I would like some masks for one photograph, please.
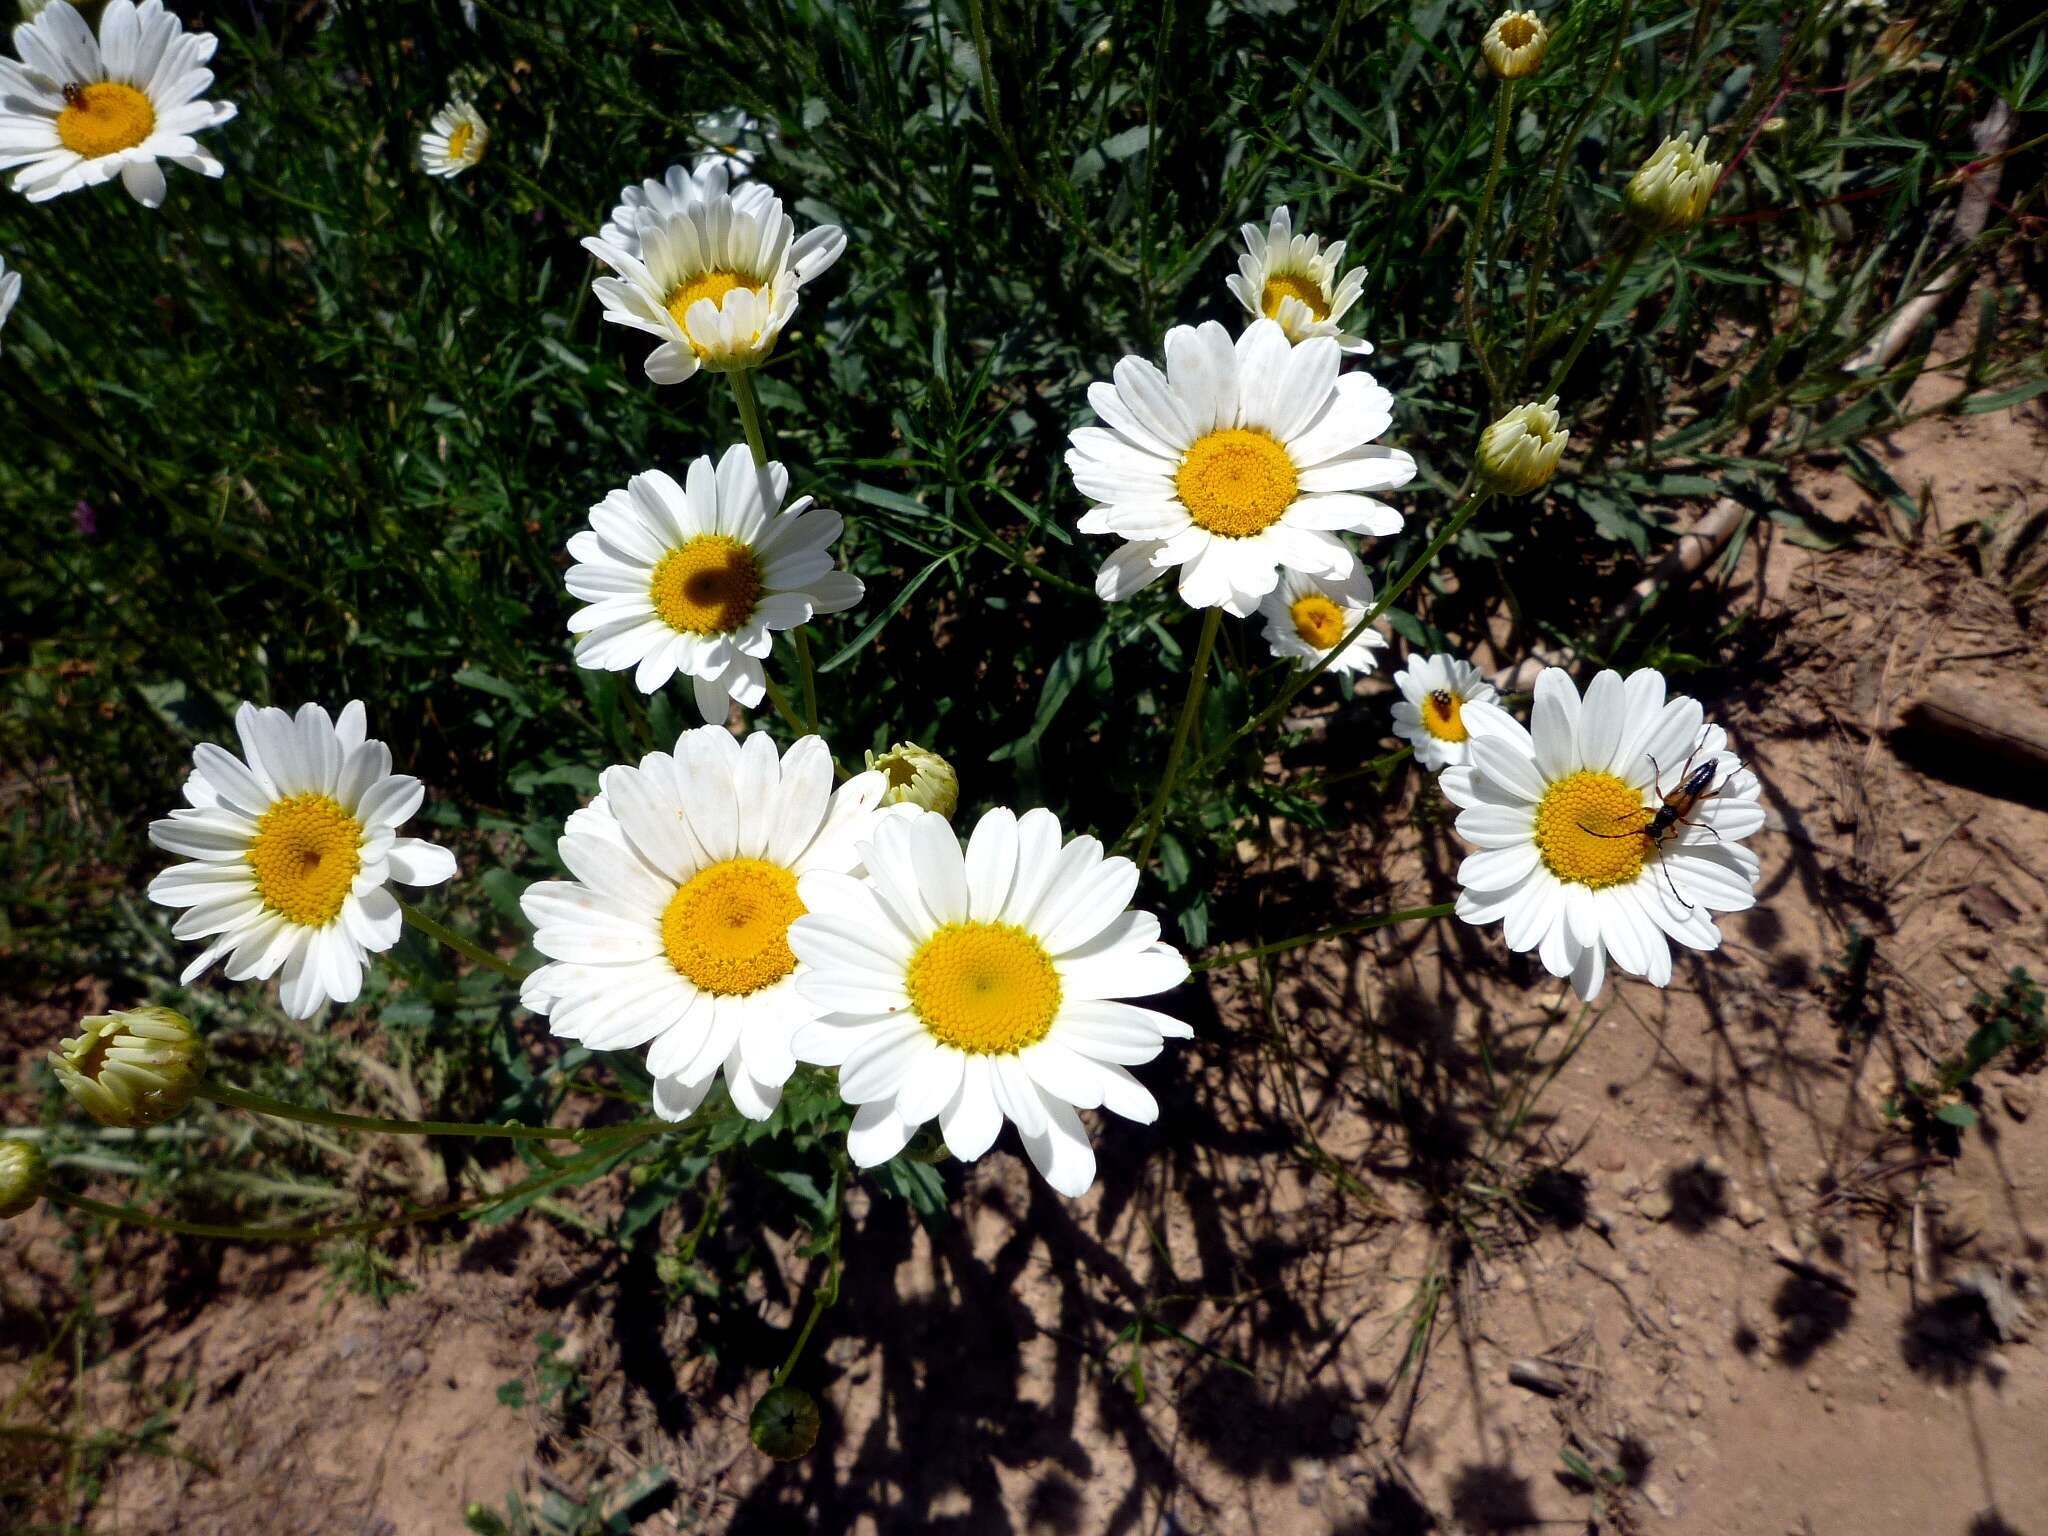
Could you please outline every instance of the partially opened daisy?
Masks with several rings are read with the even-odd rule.
[[[367,738],[364,706],[352,700],[334,720],[320,704],[305,704],[296,713],[244,703],[235,716],[242,756],[210,743],[198,745],[184,791],[188,804],[148,829],[153,844],[189,859],[158,874],[148,889],[153,901],[183,910],[172,929],[179,939],[212,941],[180,976],[187,984],[224,956],[229,980],[266,979],[282,970],[283,1005],[293,1018],[309,1017],[325,999],[344,1004],[358,997],[367,956],[390,949],[401,935],[402,915],[390,882],[422,887],[443,883],[457,872],[453,854],[429,842],[395,833],[418,809],[425,793],[418,779],[394,772],[387,745]]]
[[[120,176],[128,193],[147,208],[159,207],[167,194],[161,159],[218,179],[225,172],[221,163],[203,152],[191,135],[224,124],[237,113],[234,105],[199,100],[214,80],[206,66],[218,44],[208,33],[190,33],[158,0],[107,0],[96,36],[69,0],[54,0],[36,18],[13,29],[20,64],[0,58],[0,170],[15,169],[13,188],[37,202]]]
[[[1700,704],[1684,696],[1667,699],[1664,679],[1654,670],[1598,674],[1582,699],[1566,673],[1552,667],[1538,678],[1529,730],[1501,711],[1489,711],[1469,738],[1469,764],[1445,770],[1439,781],[1446,797],[1462,809],[1455,827],[1477,849],[1459,868],[1458,916],[1477,926],[1502,921],[1506,942],[1516,952],[1535,950],[1551,975],[1568,978],[1581,999],[1600,991],[1609,961],[1662,987],[1672,980],[1671,941],[1705,952],[1722,941],[1711,913],[1751,908],[1761,861],[1738,841],[1763,827],[1758,781],[1726,748],[1726,732],[1704,722]],[[1650,834],[1659,810],[1695,774],[1688,788],[1701,796],[1687,814]]]
[[[793,985],[802,973],[788,937],[791,922],[804,913],[798,881],[821,871],[843,876],[860,867],[857,845],[869,836],[887,780],[881,773],[860,773],[834,791],[832,757],[820,737],[802,737],[780,756],[772,738],[757,732],[738,742],[723,727],[705,726],[683,734],[674,750],[604,771],[599,797],[570,817],[557,847],[574,880],[537,882],[521,898],[539,950],[552,961],[530,975],[521,992],[526,1007],[549,1018],[552,1033],[603,1051],[647,1047],[657,1113],[673,1121],[691,1114],[723,1071],[733,1102],[747,1117],[766,1119],[795,1066],[790,1037],[817,1012]]]
[[[744,188],[699,197],[666,213],[644,212],[638,220],[638,250],[630,250],[604,237],[585,239],[584,246],[618,275],[597,278],[593,285],[610,321],[644,332],[661,342],[644,362],[648,378],[659,384],[681,383],[702,368],[718,372],[753,367],[765,360],[796,311],[801,289],[829,268],[845,250],[846,238],[838,226],[820,226],[799,237],[779,198],[760,198]]]
[[[1367,617],[1373,605],[1373,588],[1362,566],[1342,581],[1290,571],[1284,572],[1275,590],[1260,602],[1259,611],[1266,624],[1266,636],[1274,655],[1311,667],[1328,655]],[[1376,650],[1386,648],[1386,638],[1372,628],[1363,630],[1331,661],[1328,671],[1339,673],[1365,673],[1377,669]]]
[[[997,808],[982,816],[964,853],[947,820],[933,812],[898,813],[878,824],[861,851],[868,879],[822,873],[806,876],[798,888],[807,913],[791,926],[790,946],[809,968],[796,984],[823,1016],[800,1031],[793,1046],[799,1060],[839,1067],[841,1096],[857,1109],[847,1145],[858,1166],[875,1166],[900,1152],[919,1125],[936,1117],[952,1155],[973,1161],[990,1147],[1006,1119],[1016,1124],[1034,1167],[1061,1193],[1077,1197],[1093,1184],[1096,1159],[1077,1109],[1105,1108],[1145,1124],[1157,1118],[1157,1102],[1126,1068],[1153,1060],[1167,1038],[1192,1036],[1188,1024],[1118,999],[1171,991],[1190,971],[1149,913],[1127,910],[1139,872],[1088,835],[1064,841],[1054,813]]]
[[[1289,209],[1283,205],[1273,210],[1266,230],[1250,223],[1240,227],[1247,249],[1239,258],[1239,272],[1226,279],[1227,285],[1250,315],[1276,321],[1294,343],[1321,336],[1335,339],[1346,354],[1364,356],[1373,350],[1369,342],[1344,330],[1341,321],[1362,293],[1367,269],[1358,266],[1338,275],[1345,244],[1341,239],[1324,248],[1318,236],[1293,233]]]
[[[637,258],[641,253],[640,230],[643,223],[655,222],[729,194],[735,209],[753,210],[765,207],[776,195],[766,183],[751,181],[733,188],[729,183],[746,170],[723,155],[700,158],[694,170],[679,164],[670,166],[660,180],[649,178],[623,188],[609,220],[600,231],[600,240]]]
[[[490,141],[488,126],[475,106],[466,97],[457,97],[435,113],[419,142],[418,155],[422,169],[431,176],[447,178],[460,174],[480,162]]]
[[[1099,571],[1095,590],[1106,600],[1123,600],[1177,566],[1182,600],[1247,618],[1278,585],[1282,569],[1343,581],[1357,561],[1337,532],[1389,535],[1403,527],[1402,514],[1367,494],[1404,486],[1415,474],[1414,460],[1404,451],[1372,445],[1390,424],[1392,396],[1363,372],[1339,376],[1339,344],[1326,336],[1291,345],[1277,322],[1255,320],[1234,343],[1220,322],[1171,329],[1165,339],[1165,370],[1131,355],[1116,364],[1113,383],[1091,384],[1088,399],[1102,425],[1074,429],[1066,461],[1079,489],[1096,503],[1077,525],[1083,533],[1113,535],[1125,541]]]
[[[4,330],[8,318],[18,299],[22,284],[21,273],[8,271],[4,259],[0,259],[0,330]]]
[[[1393,730],[1396,737],[1411,744],[1416,762],[1431,770],[1462,765],[1468,760],[1468,744],[1473,726],[1466,719],[1467,711],[1496,712],[1497,693],[1470,661],[1440,653],[1425,657],[1411,652],[1402,671],[1393,676],[1403,697],[1392,706]]]
[[[714,464],[707,455],[692,462],[683,485],[658,469],[637,475],[590,510],[591,527],[569,539],[568,590],[587,604],[569,618],[577,664],[597,670],[634,670],[636,687],[651,694],[679,672],[692,680],[697,706],[707,723],[725,720],[731,698],[752,709],[766,696],[763,665],[775,631],[793,629],[816,615],[840,612],[859,603],[865,589],[859,578],[834,568],[831,547],[844,525],[839,513],[812,507],[808,496],[782,507],[789,477],[780,462],[758,471],[745,444],[735,444]],[[763,502],[764,479],[776,505]]]

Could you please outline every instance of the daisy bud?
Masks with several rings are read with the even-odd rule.
[[[133,1128],[157,1124],[176,1116],[193,1097],[204,1075],[205,1046],[184,1016],[158,1005],[84,1018],[78,1036],[61,1041],[61,1050],[48,1058],[63,1087],[97,1120],[104,1125]]]
[[[871,751],[866,752],[866,768],[887,774],[890,786],[880,801],[883,805],[910,804],[950,819],[958,804],[958,780],[955,771],[943,757],[912,742],[900,742],[879,756]]]
[[[1551,478],[1570,434],[1562,428],[1556,395],[1540,403],[1526,403],[1509,411],[1483,431],[1478,452],[1478,472],[1483,483],[1495,493],[1507,496],[1525,496],[1542,488]]]
[[[1505,80],[1520,79],[1534,74],[1541,67],[1550,37],[1548,30],[1533,11],[1511,10],[1504,13],[1493,22],[1482,40],[1481,51],[1487,66],[1496,77]]]
[[[1666,139],[1629,181],[1624,197],[1631,218],[1647,232],[1657,235],[1676,233],[1693,227],[1703,215],[1721,169],[1721,163],[1705,159],[1703,142],[1695,148],[1688,134]]]
[[[47,1176],[47,1168],[41,1151],[34,1143],[18,1140],[0,1140],[0,1220],[10,1219],[26,1212],[40,1200]]]

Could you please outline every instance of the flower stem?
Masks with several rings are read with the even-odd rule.
[[[771,705],[794,734],[800,737],[810,733],[805,723],[792,708],[785,695],[772,679],[764,678],[764,686]]]
[[[530,973],[492,953],[454,931],[400,898],[396,898],[404,920],[429,937],[476,963],[517,982],[523,982]]]
[[[1180,765],[1205,686],[1207,673],[1222,619],[1222,608],[1212,607],[1207,609],[1191,670],[1188,687],[1171,745],[1163,777],[1148,814],[1146,829],[1135,860],[1140,872],[1144,870],[1160,830],[1165,812],[1177,780]]]
[[[200,1096],[224,1105],[279,1118],[340,1129],[396,1135],[498,1137],[515,1140],[570,1141],[580,1145],[618,1133],[621,1127],[585,1128],[534,1127],[515,1124],[396,1120],[309,1108],[207,1079],[198,1090]]]
[[[757,468],[765,471],[770,457],[757,396],[751,381],[751,369],[735,369],[727,373],[744,434]],[[767,486],[764,479],[764,505],[767,500]]]
[[[1330,938],[1397,925],[1403,922],[1449,916],[1455,912],[1455,903],[1442,903],[1432,906],[1389,913],[1296,936],[1263,945],[1224,953],[1191,962],[1191,970],[1200,971],[1218,968],[1243,961],[1307,946]]]
[[[1565,356],[1556,369],[1542,395],[1551,396],[1559,393],[1572,367],[1578,359],[1624,277],[1653,238],[1647,233],[1639,232],[1618,255],[1597,292]]]
[[[1489,226],[1511,121],[1515,81],[1504,80],[1496,95],[1496,124],[1491,156],[1484,184],[1479,213],[1468,231],[1461,297],[1461,304],[1467,339],[1487,384],[1491,403],[1496,412],[1500,403],[1500,384],[1485,346],[1479,335],[1474,288],[1477,259]]]
[[[841,1276],[841,1241],[843,1230],[843,1199],[846,1169],[844,1149],[834,1153],[833,1190],[834,1212],[827,1250],[828,1271],[814,1292],[810,1309],[783,1363],[771,1379],[771,1389],[783,1386],[799,1362],[815,1327],[823,1312],[837,1301]]]

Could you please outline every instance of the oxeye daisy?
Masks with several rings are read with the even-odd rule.
[[[1345,354],[1363,356],[1373,351],[1369,342],[1344,330],[1341,321],[1362,293],[1367,269],[1358,266],[1338,275],[1346,242],[1337,241],[1324,248],[1318,236],[1293,233],[1288,207],[1275,207],[1265,230],[1252,223],[1240,227],[1247,251],[1239,257],[1239,271],[1225,282],[1250,315],[1276,321],[1293,343],[1321,336],[1335,339]]]
[[[751,181],[737,187],[729,186],[735,176],[744,174],[744,165],[735,170],[734,163],[721,155],[701,158],[693,170],[679,164],[670,166],[660,180],[650,178],[624,187],[607,223],[600,229],[600,240],[635,257],[641,255],[640,230],[643,223],[654,222],[729,195],[735,208],[753,210],[765,207],[776,195],[766,183]]]
[[[1610,957],[1623,971],[1664,987],[1672,979],[1671,941],[1705,952],[1722,941],[1711,913],[1751,908],[1761,861],[1738,841],[1763,827],[1758,781],[1726,748],[1726,736],[1689,697],[1666,698],[1665,681],[1655,670],[1600,673],[1582,699],[1566,673],[1552,667],[1536,683],[1530,729],[1494,710],[1470,736],[1468,765],[1446,769],[1440,780],[1445,797],[1461,808],[1456,831],[1479,849],[1460,865],[1458,916],[1477,926],[1501,920],[1510,949],[1537,952],[1545,968],[1588,1000],[1600,991]]]
[[[1341,581],[1289,571],[1283,573],[1277,587],[1260,603],[1259,611],[1266,623],[1266,635],[1273,654],[1307,667],[1321,661],[1367,616],[1374,602],[1370,579],[1360,568]],[[1360,673],[1375,671],[1378,662],[1373,653],[1388,643],[1375,629],[1365,629],[1330,663],[1329,672]]]
[[[973,1161],[990,1147],[1006,1119],[1016,1124],[1031,1162],[1057,1191],[1078,1197],[1093,1183],[1096,1159],[1077,1109],[1101,1107],[1146,1124],[1158,1116],[1154,1097],[1125,1069],[1155,1058],[1167,1037],[1191,1037],[1188,1024],[1118,999],[1171,991],[1190,971],[1179,952],[1161,941],[1156,917],[1126,908],[1139,880],[1137,868],[1087,835],[1064,841],[1053,812],[995,809],[981,817],[964,852],[946,819],[932,812],[898,812],[880,822],[860,851],[868,879],[820,872],[798,885],[807,914],[790,927],[790,947],[809,968],[796,983],[822,1016],[799,1031],[793,1047],[798,1060],[838,1067],[840,1094],[857,1109],[847,1145],[856,1164],[871,1167],[900,1153],[917,1127],[936,1116],[952,1155]]]
[[[419,140],[418,157],[422,169],[432,177],[447,178],[460,174],[480,162],[490,141],[488,126],[473,103],[464,97],[457,97],[434,114],[429,127]]]
[[[160,207],[167,189],[161,159],[218,179],[224,166],[201,150],[191,135],[224,124],[236,115],[234,105],[199,100],[214,80],[206,65],[218,46],[213,34],[191,33],[157,0],[107,0],[96,36],[69,0],[56,0],[13,32],[20,63],[0,58],[0,170],[18,168],[12,185],[34,203],[120,176],[126,191],[145,207]]]
[[[1392,676],[1403,698],[1392,706],[1394,735],[1411,744],[1417,763],[1431,770],[1463,765],[1468,759],[1468,745],[1474,723],[1467,720],[1468,712],[1496,713],[1497,692],[1470,661],[1440,653],[1425,657],[1410,653],[1403,670]]]
[[[1126,540],[1097,573],[1096,590],[1105,600],[1121,601],[1178,565],[1180,597],[1190,605],[1248,617],[1278,584],[1282,569],[1343,580],[1357,562],[1337,531],[1389,536],[1402,528],[1402,514],[1364,493],[1399,488],[1415,475],[1415,461],[1404,451],[1371,445],[1390,423],[1392,396],[1362,371],[1339,377],[1339,344],[1326,336],[1291,345],[1277,322],[1260,318],[1234,342],[1217,321],[1167,332],[1164,370],[1131,355],[1116,364],[1113,383],[1091,384],[1088,399],[1102,425],[1074,429],[1066,461],[1079,489],[1096,503],[1077,525],[1082,531]]]
[[[772,738],[757,732],[739,743],[723,727],[705,726],[683,734],[673,751],[605,770],[598,798],[571,816],[557,847],[574,879],[536,883],[521,898],[539,949],[551,962],[530,975],[521,994],[526,1007],[549,1018],[552,1033],[604,1051],[648,1046],[656,1111],[672,1121],[692,1113],[723,1070],[735,1106],[754,1120],[770,1115],[794,1066],[790,1038],[815,1012],[792,984],[803,975],[787,935],[805,909],[798,883],[821,871],[843,876],[859,867],[858,843],[869,835],[887,780],[881,773],[861,773],[834,791],[832,757],[820,737],[801,737],[779,756]]]
[[[799,237],[780,200],[743,189],[698,197],[663,214],[645,210],[638,218],[638,250],[628,249],[601,236],[582,244],[617,275],[595,279],[593,286],[611,322],[645,332],[661,342],[644,362],[647,376],[658,384],[681,383],[702,368],[720,372],[753,367],[764,361],[796,311],[802,287],[828,269],[844,251],[847,239],[837,226],[820,226]]]
[[[402,915],[389,882],[424,887],[447,881],[457,871],[453,855],[432,843],[395,834],[423,802],[424,788],[415,777],[392,773],[389,747],[367,737],[364,706],[352,700],[335,720],[318,704],[303,705],[296,714],[244,703],[235,718],[243,756],[208,742],[198,745],[184,791],[188,803],[148,829],[153,844],[192,860],[162,871],[148,887],[152,900],[183,911],[172,930],[178,938],[212,940],[180,977],[188,983],[224,956],[229,980],[266,979],[282,969],[284,1007],[293,1018],[309,1017],[324,999],[346,1004],[358,996],[367,955],[391,949],[401,933]]]
[[[7,268],[4,259],[0,259],[0,331],[4,331],[7,320],[18,299],[22,284],[22,277],[18,271],[10,272]]]
[[[752,709],[766,696],[762,661],[771,649],[773,632],[796,628],[816,615],[840,612],[859,603],[865,589],[858,577],[834,569],[830,549],[844,525],[838,513],[812,507],[808,496],[782,507],[789,477],[780,462],[758,471],[745,444],[729,447],[715,468],[707,455],[692,462],[683,485],[659,470],[639,474],[590,510],[591,527],[569,539],[568,591],[587,604],[568,619],[578,665],[600,670],[634,669],[636,687],[651,694],[679,672],[691,678],[699,711],[708,723],[726,719],[729,697]],[[774,506],[764,505],[763,488],[773,492]]]

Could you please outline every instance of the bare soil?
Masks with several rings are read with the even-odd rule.
[[[1100,1121],[1101,1182],[1079,1203],[1053,1197],[1008,1147],[950,1179],[957,1219],[928,1233],[896,1202],[855,1194],[844,1290],[798,1376],[824,1408],[818,1450],[778,1466],[749,1447],[744,1419],[815,1280],[784,1233],[751,1231],[744,1206],[727,1215],[721,1262],[753,1259],[714,1331],[666,1301],[649,1249],[625,1257],[558,1217],[442,1234],[395,1251],[409,1290],[382,1304],[348,1294],[305,1255],[126,1234],[79,1252],[47,1211],[10,1225],[0,1380],[9,1397],[85,1285],[100,1325],[78,1373],[44,1374],[34,1397],[69,1433],[160,1432],[107,1464],[94,1499],[38,1445],[0,1440],[0,1456],[43,1477],[25,1527],[81,1517],[91,1531],[386,1536],[460,1531],[466,1503],[608,1496],[642,1530],[1250,1533],[1397,1536],[1536,1529],[1750,1536],[2004,1536],[2048,1531],[2048,1363],[2037,1339],[2048,1214],[2048,1094],[2039,1075],[2001,1065],[1978,1078],[1970,1127],[1915,1130],[1883,1113],[1902,1076],[1925,1078],[1970,1032],[1967,1004],[2018,965],[2048,971],[2048,786],[1985,778],[1983,764],[1894,731],[1899,703],[1936,675],[1971,679],[1993,697],[2048,697],[2047,621],[2012,600],[2013,549],[1978,555],[1978,522],[2042,509],[2046,434],[2033,407],[1907,429],[1879,457],[1928,516],[1912,525],[1826,466],[1800,471],[1798,495],[1860,533],[1858,548],[1822,555],[1760,532],[1727,582],[1686,600],[1749,617],[1743,663],[1707,701],[1766,785],[1761,903],[1663,991],[1622,979],[1588,1012],[1489,934],[1443,922],[1302,949],[1279,962],[1269,1004],[1251,967],[1211,975],[1176,1000],[1198,1039],[1147,1072],[1165,1107],[1155,1128]],[[1442,897],[1460,852],[1432,786],[1406,770],[1384,797],[1359,780],[1334,793],[1334,835],[1251,842],[1229,933],[1285,934]],[[1330,761],[1379,734],[1390,689],[1377,681],[1330,723]],[[585,1396],[542,1403],[536,1337],[548,1331]],[[568,1203],[601,1222],[623,1196],[615,1180]],[[1875,941],[1865,984],[1847,978],[1855,935]],[[673,1479],[636,1502],[627,1483],[652,1468]]]

